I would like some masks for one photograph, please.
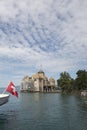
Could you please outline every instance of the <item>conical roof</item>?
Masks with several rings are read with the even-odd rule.
[[[41,79],[47,80],[47,78],[42,70],[39,71],[31,77],[35,78],[33,79],[43,78]]]
[[[43,70],[39,70],[38,73],[43,73],[44,74]]]

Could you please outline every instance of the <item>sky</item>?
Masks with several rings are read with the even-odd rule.
[[[53,77],[54,77],[56,81],[60,76],[60,73],[65,71],[69,73],[72,78],[76,78],[76,72],[79,70],[87,70],[87,0],[16,0],[0,0],[0,87],[6,87],[10,81],[13,81],[15,85],[20,85],[22,80],[26,75],[31,76],[36,73],[41,69],[43,70],[48,78]]]

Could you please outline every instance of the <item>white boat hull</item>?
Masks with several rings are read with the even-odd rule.
[[[0,106],[8,102],[9,96],[9,94],[0,94]]]

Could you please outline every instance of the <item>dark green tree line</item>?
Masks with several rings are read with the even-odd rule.
[[[58,86],[63,90],[61,91],[71,91],[73,86],[72,87],[73,81],[73,80],[69,74],[70,73],[64,72],[63,71],[60,75],[60,77],[57,81]]]
[[[77,76],[75,80],[75,85],[78,90],[80,90],[87,89],[87,71],[85,70],[79,70],[78,72],[77,70],[77,74],[76,72]]]
[[[73,90],[80,90],[87,89],[87,71],[85,70],[78,70],[76,73],[77,77],[76,75],[76,79],[73,79],[68,72],[64,72],[60,73],[60,77],[57,81],[58,86],[63,90],[61,91],[65,91],[69,92]]]

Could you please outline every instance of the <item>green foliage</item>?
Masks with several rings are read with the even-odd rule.
[[[76,72],[77,76],[75,80],[75,85],[78,87],[75,87],[79,90],[87,89],[87,71],[83,70],[79,70],[78,72],[77,70],[77,74]]]
[[[73,80],[70,76],[69,73],[65,72],[62,72],[60,75],[60,77],[57,81],[58,86],[63,90],[61,91],[67,91],[65,90],[70,91],[72,90],[72,84]]]
[[[69,92],[73,90],[82,90],[87,89],[87,71],[85,70],[78,70],[76,73],[77,76],[75,80],[72,78],[71,77],[69,74],[70,73],[64,72],[60,73],[60,77],[57,81],[58,86],[63,90],[61,91],[65,91]]]

